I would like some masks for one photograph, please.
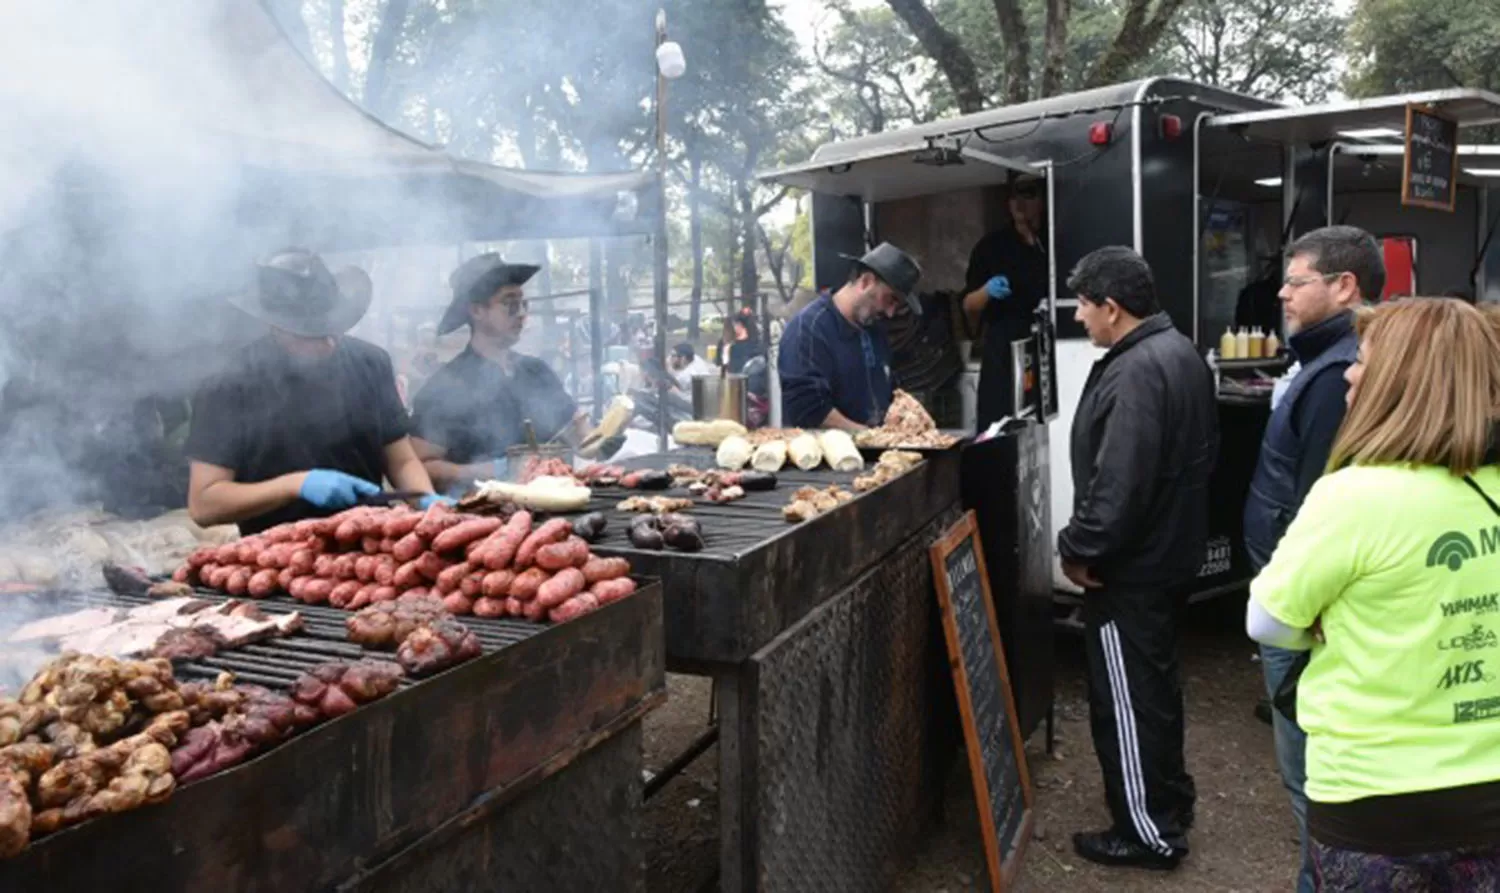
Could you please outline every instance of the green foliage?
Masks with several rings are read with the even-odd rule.
[[[1354,11],[1349,37],[1349,74],[1345,89],[1353,97],[1461,86],[1500,90],[1500,16],[1493,0],[1360,0]]]

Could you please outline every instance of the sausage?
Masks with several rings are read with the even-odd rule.
[[[507,615],[514,617],[524,617],[525,604],[519,600],[512,597],[505,599],[505,610]]]
[[[314,570],[313,572],[316,577],[333,579],[333,565],[337,556],[330,554],[321,554],[315,557]]]
[[[278,563],[284,565],[285,561],[289,560],[289,554],[283,559],[282,555],[284,544],[274,544],[262,549],[256,557],[255,566],[260,569],[279,568]]]
[[[348,580],[335,585],[328,598],[328,603],[333,607],[342,609],[347,608],[356,593],[362,588],[361,584],[353,580]]]
[[[531,513],[519,510],[501,529],[495,536],[495,542],[485,553],[483,564],[488,570],[495,571],[509,568],[521,545],[531,532],[532,518]]]
[[[217,551],[217,547],[205,546],[207,547],[201,547],[190,554],[186,560],[186,567],[193,569],[197,569],[214,561]]]
[[[239,596],[247,594],[248,586],[252,573],[248,567],[236,566],[230,574],[224,586],[225,591],[232,595]]]
[[[319,577],[308,578],[303,588],[303,601],[308,604],[313,605],[326,603],[329,599],[335,584],[334,580]]]
[[[419,535],[414,532],[403,537],[396,542],[392,550],[393,556],[400,562],[406,562],[414,560],[426,549],[425,543]]]
[[[471,600],[480,596],[482,592],[482,582],[486,575],[484,571],[480,570],[465,576],[460,583],[459,590],[463,596]]]
[[[250,566],[254,566],[264,546],[263,542],[257,537],[250,537],[241,540],[236,546],[234,563]]]
[[[548,614],[548,618],[555,623],[569,622],[595,610],[599,607],[598,599],[590,592],[584,592],[558,607],[551,610]]]
[[[373,598],[373,594],[379,587],[371,584],[367,584],[360,587],[355,593],[347,605],[347,609],[352,611],[361,609],[371,604]]]
[[[371,555],[359,555],[354,562],[355,578],[363,583],[369,583],[375,580],[376,558]]]
[[[205,584],[211,588],[223,591],[234,566],[214,565],[208,565],[201,576]]]
[[[306,519],[294,523],[293,528],[297,539],[304,541],[319,537],[321,528],[321,519]]]
[[[274,545],[289,542],[297,538],[294,526],[288,523],[284,523],[265,530],[261,534],[267,544]]]
[[[603,581],[615,579],[629,574],[630,568],[628,560],[621,558],[610,558],[592,557],[581,569],[586,581],[589,585]]]
[[[386,517],[381,530],[382,536],[387,539],[397,540],[413,532],[424,516],[420,513],[408,510],[396,510]]]
[[[489,572],[480,580],[480,593],[483,597],[501,599],[508,597],[510,588],[516,576],[513,571],[506,570]]]
[[[292,568],[286,568],[278,572],[277,577],[277,586],[280,590],[289,592],[291,583],[298,575]]]
[[[379,555],[382,551],[383,541],[380,537],[365,536],[362,541],[362,551],[367,555]]]
[[[298,576],[293,579],[290,582],[285,588],[292,598],[302,602],[305,598],[305,588],[308,582],[314,578],[306,576]]]
[[[435,589],[445,595],[459,590],[462,580],[472,572],[472,566],[467,562],[460,562],[444,569],[437,577]]]
[[[462,517],[455,513],[451,507],[438,501],[428,508],[412,531],[424,541],[431,542],[438,534],[461,521]]]
[[[598,540],[606,528],[608,521],[606,516],[601,512],[591,512],[576,518],[572,523],[574,534],[591,543]]]
[[[472,612],[477,617],[496,618],[505,616],[506,608],[504,601],[482,597],[473,603]]]
[[[238,563],[238,543],[231,543],[217,547],[215,551],[213,562],[222,566]]]
[[[361,542],[364,534],[364,528],[360,518],[352,517],[344,520],[339,523],[334,532],[333,538],[339,543],[346,546],[353,545]]]
[[[356,556],[352,554],[343,554],[335,557],[331,567],[331,575],[336,579],[342,581],[355,580],[355,564]]]
[[[314,571],[316,556],[310,548],[303,545],[294,549],[289,556],[287,567],[300,576],[310,575]]]
[[[637,588],[636,582],[628,577],[599,581],[592,585],[588,591],[594,594],[599,606],[604,606],[621,600],[635,592]]]
[[[541,584],[547,580],[550,574],[539,568],[532,568],[520,573],[511,584],[508,591],[510,596],[514,597],[524,602],[534,599]]]
[[[249,579],[246,586],[246,593],[253,598],[264,598],[274,594],[277,588],[277,579],[278,571],[269,567],[256,571]]]
[[[639,549],[657,551],[664,549],[665,541],[661,530],[653,524],[645,523],[633,523],[629,531],[628,537],[631,545]]]
[[[421,585],[423,581],[422,576],[416,565],[415,560],[399,566],[393,574],[391,585],[398,590],[404,591]]]
[[[590,556],[588,545],[584,540],[576,536],[570,536],[565,541],[544,546],[536,552],[535,565],[547,571],[557,571],[571,567],[580,567],[588,561]]]
[[[567,567],[560,570],[538,588],[535,601],[544,609],[549,610],[560,605],[583,591],[586,584],[582,571],[575,567]]]
[[[474,601],[457,592],[452,592],[443,597],[444,608],[451,614],[458,616],[472,614],[474,606]]]
[[[568,519],[554,518],[537,527],[521,544],[515,555],[514,564],[517,569],[523,570],[530,567],[534,560],[536,553],[542,546],[562,541],[571,534],[572,528]]]
[[[393,585],[395,574],[400,565],[393,556],[387,555],[376,556],[375,562],[374,577],[375,582],[382,586],[389,586]]]
[[[421,554],[414,563],[422,577],[431,582],[435,582],[443,570],[449,566],[449,562],[444,559],[435,552],[429,551]]]
[[[463,548],[473,541],[480,540],[499,530],[503,523],[500,518],[486,517],[463,521],[439,533],[432,541],[432,550],[441,554]]]
[[[541,607],[540,603],[537,599],[533,599],[524,603],[522,615],[526,620],[533,622],[539,622],[547,615],[547,610]]]
[[[432,594],[428,587],[420,585],[407,590],[400,595],[397,599],[409,601],[426,598]]]

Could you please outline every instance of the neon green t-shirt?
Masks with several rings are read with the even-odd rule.
[[[1474,490],[1443,468],[1370,466],[1346,468],[1318,480],[1267,566],[1251,585],[1252,596],[1269,614],[1287,625],[1305,629],[1321,618],[1325,644],[1316,646],[1298,689],[1298,721],[1308,734],[1306,794],[1316,802],[1340,803],[1367,797],[1442,789],[1500,780],[1500,518]],[[1500,503],[1500,470],[1488,466],[1472,476],[1490,497]]]

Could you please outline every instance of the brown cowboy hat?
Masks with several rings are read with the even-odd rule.
[[[540,270],[539,266],[528,264],[507,264],[498,253],[489,252],[470,259],[454,270],[448,279],[454,295],[436,330],[439,336],[448,334],[469,322],[468,308],[471,304],[486,301],[503,287],[524,285]]]
[[[228,302],[245,313],[269,325],[303,337],[324,337],[344,334],[361,320],[370,306],[372,292],[366,286],[369,278],[355,268],[347,268],[336,277],[317,254],[305,249],[286,249],[257,264],[255,288],[248,293],[230,297]]]

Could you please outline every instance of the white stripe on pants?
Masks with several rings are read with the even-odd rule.
[[[1124,661],[1116,623],[1110,622],[1100,628],[1101,645],[1109,676],[1127,805],[1138,836],[1146,845],[1163,855],[1170,855],[1172,851],[1162,838],[1148,811],[1144,779],[1137,738],[1135,717],[1133,713]]]

